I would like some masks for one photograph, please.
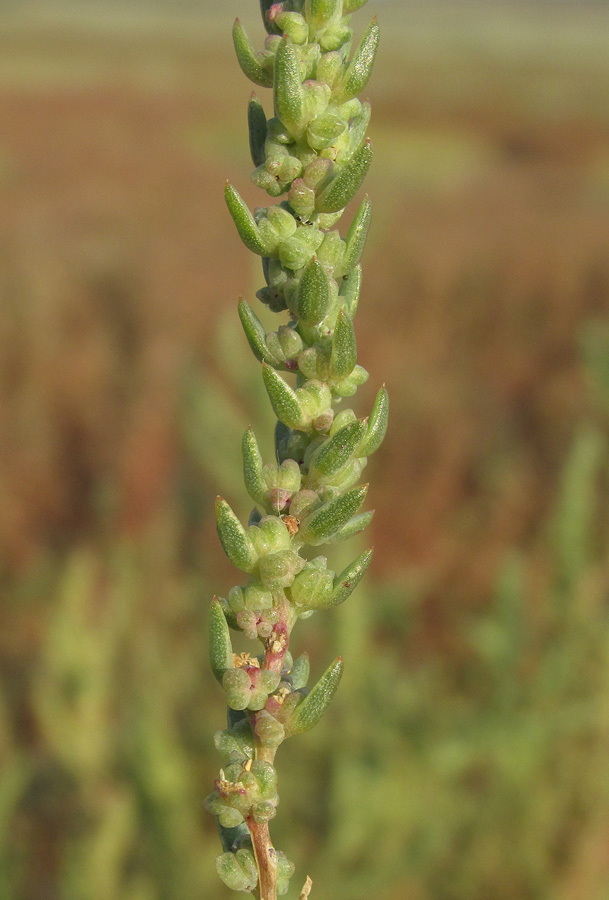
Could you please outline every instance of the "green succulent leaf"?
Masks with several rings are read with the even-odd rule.
[[[327,543],[336,543],[347,539],[365,530],[371,522],[374,516],[374,511],[372,510],[354,516],[341,528],[329,538],[327,539]]]
[[[363,183],[372,159],[372,149],[370,141],[366,140],[359,149],[344,165],[326,188],[318,197],[316,203],[317,211],[323,213],[337,212],[345,207],[355,195]]]
[[[328,606],[333,607],[343,603],[351,594],[367,570],[372,558],[372,550],[370,549],[360,555],[343,570],[335,579],[335,586]]]
[[[300,280],[297,296],[297,309],[299,321],[310,326],[320,323],[327,313],[330,301],[330,289],[328,276],[325,269],[314,256],[304,270]]]
[[[264,327],[251,307],[242,297],[238,305],[238,312],[241,323],[250,347],[257,359],[261,362],[266,362],[272,365],[279,365],[278,361],[270,351],[267,345]]]
[[[249,209],[234,187],[227,182],[225,188],[225,199],[230,213],[237,228],[238,233],[246,247],[256,254],[263,256],[268,255],[269,249],[262,239],[255,221]]]
[[[210,665],[215,678],[221,684],[225,670],[233,666],[233,652],[228,623],[221,605],[218,599],[214,598],[211,604],[209,620],[209,643]]]
[[[311,690],[300,705],[295,710],[286,729],[287,733],[291,735],[307,732],[317,724],[328,707],[338,687],[343,671],[342,657],[338,657],[328,668]]]
[[[352,373],[355,367],[357,359],[357,349],[355,332],[352,319],[345,310],[341,310],[338,316],[333,339],[330,363],[330,369],[333,377],[338,380],[344,379]]]
[[[223,498],[219,497],[216,500],[216,522],[218,535],[224,550],[229,560],[238,568],[245,572],[251,572],[257,560],[257,555],[253,545],[245,530],[229,505]]]
[[[363,252],[371,219],[372,211],[372,204],[366,194],[352,222],[347,234],[346,241],[345,254],[343,260],[343,270],[347,272],[351,271],[359,262]]]
[[[388,422],[389,408],[389,400],[387,390],[383,384],[377,395],[368,423],[366,434],[363,442],[358,451],[361,456],[368,456],[375,452],[380,446],[385,436]]]
[[[304,427],[306,420],[296,393],[270,365],[263,363],[262,370],[264,383],[275,414],[282,423],[290,428],[297,429]]]
[[[266,484],[263,477],[263,462],[255,435],[251,427],[245,433],[242,440],[242,448],[244,483],[251,498],[257,503],[263,503],[266,491]]]
[[[248,124],[250,151],[251,156],[254,166],[261,166],[265,161],[265,143],[267,135],[267,122],[265,113],[262,105],[257,96],[253,93],[248,104]]]
[[[238,19],[236,19],[233,28],[233,42],[238,62],[243,72],[250,80],[259,85],[265,87],[271,87],[273,83],[273,74],[272,70],[262,65],[243,27]]]
[[[309,469],[309,476],[314,479],[330,477],[340,470],[351,458],[356,448],[362,439],[367,429],[367,420],[351,422],[338,431],[334,436],[324,443],[312,459]]]
[[[368,485],[364,485],[345,492],[317,509],[307,518],[301,527],[299,534],[300,538],[307,543],[316,546],[332,539],[341,531],[364,502],[367,493]]]
[[[337,97],[343,100],[348,100],[357,96],[366,85],[371,74],[379,42],[379,26],[375,17],[367,28],[357,49],[345,73],[344,78],[337,92]]]
[[[305,107],[304,92],[297,53],[293,44],[289,37],[285,34],[276,52],[274,71],[274,102],[275,114],[285,127],[294,137],[298,137],[302,134],[305,124]]]

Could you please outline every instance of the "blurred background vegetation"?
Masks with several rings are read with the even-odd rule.
[[[375,553],[373,572],[345,609],[302,623],[294,650],[310,650],[314,672],[342,651],[347,672],[327,721],[280,753],[281,808],[273,829],[277,844],[314,880],[315,900],[609,900],[609,6],[372,2],[364,11],[381,16],[384,38],[370,94],[376,162],[366,184],[376,206],[358,328],[361,361],[372,374],[356,406],[365,415],[379,383],[386,380],[393,403],[390,435],[370,469]],[[8,3],[0,5],[0,618],[0,899],[12,900],[221,900],[230,894],[215,880],[215,825],[201,807],[218,767],[211,736],[223,723],[222,697],[207,671],[206,621],[209,598],[232,587],[236,575],[220,554],[211,512],[218,490],[245,516],[249,506],[241,486],[239,444],[244,427],[255,423],[270,455],[272,420],[236,317],[236,298],[259,287],[260,273],[236,237],[221,197],[228,176],[253,205],[264,202],[250,184],[244,111],[250,88],[233,59],[229,28],[236,13],[260,41],[256,0],[209,2]]]

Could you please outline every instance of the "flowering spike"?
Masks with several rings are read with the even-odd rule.
[[[220,602],[215,596],[210,607],[209,630],[209,643],[210,665],[217,682],[221,683],[225,670],[233,665],[233,653],[228,625]]]
[[[216,520],[218,535],[226,555],[235,566],[245,572],[251,571],[257,559],[257,555],[251,540],[247,535],[243,527],[227,502],[219,496],[216,500]]]
[[[356,364],[357,356],[357,348],[354,328],[352,318],[342,309],[339,314],[335,328],[331,354],[330,366],[333,377],[341,380],[351,374]]]
[[[372,149],[370,141],[366,140],[356,153],[348,160],[324,191],[317,197],[316,208],[318,212],[325,213],[337,212],[345,207],[355,195],[361,186],[364,180],[372,159]]]
[[[296,709],[289,722],[286,730],[289,735],[303,733],[311,729],[321,718],[328,707],[338,687],[343,671],[342,657],[338,657],[328,668],[311,690],[300,705]]]
[[[365,438],[358,452],[362,455],[367,456],[372,455],[380,446],[384,438],[387,429],[389,410],[389,400],[387,390],[383,384],[378,393],[369,419]]]
[[[314,256],[303,271],[297,293],[297,309],[299,321],[306,325],[315,325],[322,321],[328,310],[330,299],[330,289],[328,275],[323,267]]]
[[[248,104],[248,125],[250,149],[251,158],[255,166],[259,166],[263,164],[265,160],[265,143],[267,135],[267,122],[265,113],[262,105],[254,93],[253,93]]]
[[[353,591],[365,573],[369,565],[372,558],[372,550],[370,549],[360,555],[341,572],[335,579],[335,586],[328,606],[334,607],[345,601]]]
[[[368,485],[364,485],[345,492],[322,506],[308,517],[302,525],[299,534],[301,539],[307,543],[316,546],[331,540],[347,523],[360,507],[364,501],[367,493]]]
[[[379,27],[375,16],[366,30],[337,90],[337,98],[344,102],[357,96],[366,85],[370,77],[372,70],[378,46],[379,36]]]
[[[252,212],[233,186],[226,184],[225,199],[243,244],[262,259],[264,282],[256,295],[271,313],[287,313],[288,318],[269,331],[246,300],[239,300],[238,313],[251,350],[262,366],[262,378],[276,418],[274,461],[264,464],[253,429],[248,429],[242,440],[243,476],[248,494],[256,505],[245,528],[227,503],[219,497],[216,506],[218,535],[229,560],[248,574],[246,585],[232,587],[224,598],[213,599],[210,620],[210,663],[226,694],[228,726],[213,739],[224,766],[204,807],[218,818],[223,852],[216,862],[219,875],[227,886],[270,900],[286,893],[294,865],[272,846],[268,826],[278,804],[274,758],[285,737],[309,730],[326,710],[342,675],[342,660],[336,659],[309,693],[306,688],[309,672],[308,655],[292,658],[289,646],[294,623],[315,611],[339,605],[351,594],[369,566],[371,551],[362,552],[337,576],[326,556],[314,556],[306,548],[342,541],[366,528],[374,513],[360,512],[368,487],[359,483],[366,459],[381,443],[387,424],[387,393],[381,388],[368,421],[337,405],[365,382],[369,374],[358,364],[354,325],[362,280],[360,263],[371,218],[371,202],[364,196],[345,234],[338,225],[344,211],[360,188],[373,156],[368,134],[370,104],[355,97],[369,79],[380,34],[375,18],[354,51],[349,15],[366,0],[258,0],[267,33],[263,48],[255,51],[238,20],[232,32],[240,66],[252,81],[273,88],[274,114],[267,120],[262,104],[253,93],[248,103],[248,133],[253,165],[252,182],[274,200]],[[263,644],[259,655],[232,653],[229,628]],[[300,900],[308,898],[312,882],[307,878]]]
[[[262,324],[249,304],[241,297],[238,306],[239,317],[252,352],[260,362],[266,362],[274,366],[278,365],[278,361],[270,351],[267,345],[265,332]]]
[[[259,85],[265,87],[271,87],[273,83],[273,74],[272,70],[263,66],[258,58],[250,41],[245,31],[238,18],[236,18],[233,28],[233,42],[238,62],[243,72],[250,80]]]
[[[277,50],[274,71],[274,106],[276,116],[287,130],[295,137],[299,137],[304,129],[304,123],[305,100],[298,59],[294,46],[288,37],[284,36]]]
[[[342,267],[346,272],[350,272],[359,262],[364,248],[372,213],[372,206],[366,194],[357,212],[347,233],[345,254],[343,260]]]
[[[267,255],[269,249],[265,244],[262,239],[257,226],[249,209],[240,196],[234,187],[227,182],[225,188],[225,199],[230,213],[237,228],[239,234],[246,247],[256,254],[263,256]]]

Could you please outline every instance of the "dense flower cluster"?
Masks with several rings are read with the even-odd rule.
[[[372,551],[366,551],[337,575],[322,556],[313,556],[308,549],[345,539],[365,529],[373,514],[361,511],[368,485],[357,486],[368,458],[381,444],[387,425],[388,397],[382,386],[368,418],[359,419],[352,409],[339,407],[369,376],[358,363],[354,324],[361,284],[361,257],[371,216],[371,203],[364,197],[343,239],[335,225],[363,183],[373,153],[366,135],[371,107],[357,98],[370,76],[379,36],[377,21],[372,21],[354,50],[349,15],[367,0],[260,0],[267,36],[262,51],[255,51],[238,19],[232,33],[241,70],[256,84],[273,89],[274,114],[269,120],[255,94],[247,108],[254,184],[281,201],[251,212],[233,186],[224,188],[227,205],[244,245],[261,257],[265,283],[256,296],[274,312],[288,314],[276,331],[266,332],[253,307],[241,298],[238,312],[250,347],[262,366],[262,377],[276,418],[276,460],[264,463],[253,430],[246,431],[242,446],[245,487],[256,505],[245,527],[225,500],[219,497],[215,506],[219,538],[230,561],[247,576],[246,583],[213,600],[210,621],[210,665],[228,697],[229,727],[216,735],[216,745],[225,765],[205,806],[218,817],[224,852],[216,862],[221,879],[234,890],[255,891],[261,900],[272,900],[286,891],[293,865],[273,849],[266,824],[275,815],[278,799],[274,757],[277,748],[287,737],[313,728],[329,704],[341,678],[342,660],[335,660],[310,691],[306,687],[310,668],[306,654],[293,661],[287,646],[296,619],[339,604],[349,597],[368,567]],[[263,653],[257,657],[233,654],[230,628],[262,641]]]

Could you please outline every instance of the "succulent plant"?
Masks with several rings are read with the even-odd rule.
[[[360,262],[371,217],[371,203],[364,196],[343,239],[336,225],[361,187],[373,155],[367,133],[371,105],[356,98],[370,77],[380,33],[374,18],[353,50],[350,14],[364,5],[367,0],[260,0],[267,36],[262,51],[256,51],[238,19],[233,28],[234,46],[241,69],[256,84],[273,89],[273,115],[268,120],[261,101],[253,93],[248,106],[249,139],[253,165],[252,182],[280,202],[251,212],[235,188],[227,183],[224,197],[244,246],[261,257],[265,284],[257,293],[258,300],[285,318],[276,330],[267,333],[253,307],[242,298],[237,309],[248,343],[261,365],[261,375],[277,421],[275,436],[276,459],[264,463],[254,431],[247,429],[242,444],[244,483],[255,507],[244,526],[224,499],[216,499],[218,537],[229,559],[247,579],[211,604],[210,653],[212,671],[226,693],[229,726],[216,734],[216,745],[224,763],[205,807],[218,818],[223,851],[216,868],[226,886],[269,900],[287,892],[293,865],[272,846],[268,822],[275,816],[278,801],[275,753],[286,738],[310,730],[321,718],[338,687],[343,667],[341,658],[334,660],[309,691],[309,661],[305,653],[294,661],[289,650],[290,635],[297,620],[346,601],[370,564],[372,551],[363,552],[338,574],[313,549],[354,536],[370,523],[373,512],[361,512],[369,486],[358,484],[369,455],[380,446],[388,423],[388,395],[382,386],[368,418],[341,406],[369,376],[358,363],[354,322],[361,286]],[[229,629],[237,629],[262,643],[261,655],[234,654]],[[312,885],[308,877],[300,898],[307,898]]]

